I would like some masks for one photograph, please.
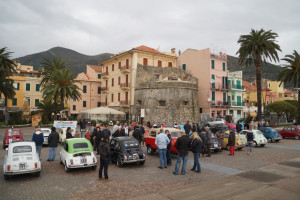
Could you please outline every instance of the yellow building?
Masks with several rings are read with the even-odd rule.
[[[134,101],[135,89],[137,84],[136,81],[136,75],[140,65],[152,66],[159,67],[176,67],[177,63],[177,57],[174,49],[171,50],[171,53],[163,53],[151,48],[144,46],[139,46],[128,51],[115,55],[99,64],[103,66],[102,77],[102,86],[101,105],[120,110],[129,113],[130,107],[135,103]]]
[[[284,83],[280,84],[281,83],[277,81],[273,81],[267,80],[267,88],[271,90],[271,92],[276,93],[277,97],[280,98],[284,97]]]
[[[16,74],[8,78],[14,80],[15,93],[17,94],[11,99],[7,99],[7,104],[6,102],[7,108],[7,112],[16,112],[23,111],[23,103],[24,93],[25,77],[23,76],[19,76]]]

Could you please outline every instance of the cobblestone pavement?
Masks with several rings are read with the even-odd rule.
[[[252,156],[247,155],[246,150],[236,151],[234,156],[228,156],[228,151],[212,153],[212,157],[201,157],[200,162],[202,166],[202,173],[198,174],[188,170],[192,167],[193,161],[193,155],[190,153],[187,167],[185,175],[180,175],[176,176],[172,174],[176,158],[174,155],[173,160],[173,166],[163,169],[157,168],[159,161],[158,155],[147,156],[147,160],[144,166],[132,164],[119,168],[114,164],[109,165],[109,178],[113,181],[107,182],[98,180],[98,166],[97,170],[85,169],[75,169],[68,173],[65,172],[63,166],[59,164],[59,158],[60,146],[57,150],[57,160],[53,162],[47,162],[48,147],[44,146],[42,150],[42,169],[40,178],[33,175],[20,175],[12,177],[9,181],[5,181],[3,177],[0,177],[0,199],[121,199],[138,197],[139,196],[178,189],[184,186],[192,186],[196,184],[211,180],[217,180],[224,177],[252,170],[270,165],[287,161],[291,159],[299,157],[300,149],[294,148],[289,149],[280,147],[294,147],[300,145],[300,140],[284,139],[277,143],[271,143],[263,147],[254,148]],[[24,131],[25,140],[30,140],[33,129],[27,128]],[[0,153],[0,166],[2,163],[6,152],[1,148]],[[2,142],[4,130],[0,130],[0,139]],[[1,165],[0,167],[0,173],[3,174],[3,170]]]

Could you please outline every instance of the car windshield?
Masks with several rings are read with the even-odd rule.
[[[139,146],[139,143],[135,141],[124,141],[124,144],[125,148],[133,148],[134,147],[135,148]]]
[[[171,137],[177,138],[175,137],[181,137],[182,136],[182,132],[178,131],[180,132],[171,132]]]
[[[9,130],[8,133],[9,136],[18,135],[19,135],[19,131],[15,131]]]
[[[17,146],[13,148],[13,153],[25,153],[32,152],[32,147],[28,145],[24,146]]]
[[[81,143],[74,143],[73,145],[73,149],[77,149],[88,148],[88,143],[83,142]]]
[[[276,129],[272,128],[269,129],[273,132],[276,132]]]

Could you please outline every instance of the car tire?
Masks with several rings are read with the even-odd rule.
[[[295,138],[297,140],[299,140],[300,139],[299,135],[296,135]]]
[[[37,172],[36,173],[36,177],[40,177],[40,171],[39,171]]]
[[[226,150],[230,151],[230,146],[228,145],[226,145]]]
[[[280,142],[278,141],[280,140],[275,140],[276,143]]]
[[[5,180],[9,180],[9,176],[5,174],[4,173],[4,178]]]
[[[266,145],[264,144],[259,145],[262,147],[263,147]]]
[[[97,165],[91,167],[92,170],[96,170],[97,166]]]
[[[267,138],[268,143],[272,143],[274,141],[270,138]]]
[[[60,159],[60,164],[63,165],[62,159],[61,161]]]
[[[144,165],[145,164],[145,160],[140,162],[139,161],[139,165]]]
[[[67,167],[67,163],[65,161],[65,170],[66,172],[70,172],[70,168]]]
[[[214,151],[216,154],[219,150],[220,149],[214,149]]]
[[[257,147],[257,142],[255,141],[254,140],[252,146],[255,147]]]
[[[117,166],[121,168],[123,167],[123,163],[120,157],[118,157],[117,160]]]
[[[152,155],[153,155],[154,151],[152,147],[149,145],[147,147],[147,154]]]

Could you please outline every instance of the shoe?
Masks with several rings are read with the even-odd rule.
[[[105,179],[106,183],[107,182],[111,181],[111,179]]]
[[[47,161],[51,161],[49,158]]]
[[[99,177],[99,180],[104,180],[104,178],[103,177]]]
[[[178,175],[178,173],[173,172],[174,175]]]
[[[164,167],[160,166],[157,168],[164,169],[162,168]]]
[[[166,168],[167,168],[167,166],[163,167]]]
[[[195,171],[195,169],[190,169],[191,171]]]

